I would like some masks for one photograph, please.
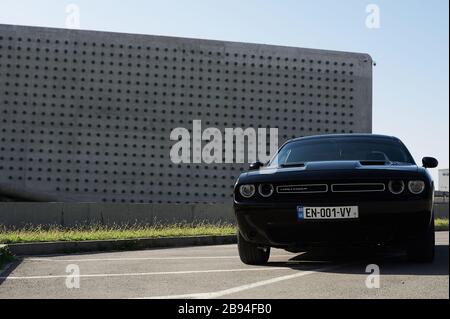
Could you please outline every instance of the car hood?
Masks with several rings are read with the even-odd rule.
[[[271,168],[263,168],[257,171],[250,171],[242,174],[237,182],[258,182],[269,181],[273,182],[282,181],[340,179],[364,179],[391,178],[397,178],[419,176],[424,174],[424,170],[416,165],[409,164],[403,165],[394,163],[370,165],[365,164],[359,161],[328,161],[326,162],[310,162],[301,167]]]

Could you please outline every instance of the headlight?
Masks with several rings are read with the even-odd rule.
[[[243,197],[248,198],[252,197],[255,193],[255,186],[251,184],[247,184],[245,185],[241,185],[239,189],[240,191],[240,193]]]
[[[264,197],[269,197],[273,194],[274,190],[274,188],[272,184],[260,184],[258,187],[259,194]]]
[[[395,180],[397,181],[390,181],[388,187],[389,185],[389,188],[390,192],[397,195],[402,193],[404,191],[405,187],[405,186],[404,182],[400,180]]]
[[[423,192],[425,188],[425,183],[422,181],[418,181],[419,180],[415,181],[409,181],[408,184],[408,188],[411,193],[415,194],[419,194]]]

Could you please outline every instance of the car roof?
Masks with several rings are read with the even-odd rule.
[[[395,140],[399,140],[399,139],[393,136],[383,135],[379,134],[363,133],[352,133],[350,134],[330,134],[316,135],[300,137],[294,138],[287,141],[286,143],[303,140],[325,139],[336,138],[356,138],[360,137],[373,138],[381,138]]]

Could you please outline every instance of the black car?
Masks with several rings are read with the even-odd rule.
[[[268,261],[271,247],[282,248],[292,251],[319,246],[341,245],[345,246],[364,245],[379,247],[398,243],[406,249],[409,259],[417,261],[432,261],[434,257],[434,224],[433,207],[434,183],[426,168],[434,168],[439,164],[435,158],[423,157],[423,167],[418,166],[403,143],[395,137],[367,134],[343,134],[314,136],[293,139],[285,143],[267,165],[258,162],[250,165],[250,170],[240,175],[234,187],[234,208],[238,226],[238,247],[241,260],[247,264],[263,264]]]

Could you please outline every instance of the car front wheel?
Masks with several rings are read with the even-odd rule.
[[[431,262],[434,260],[435,250],[435,233],[434,216],[432,216],[432,220],[425,234],[421,238],[410,243],[407,250],[408,260],[416,262]]]
[[[267,263],[270,255],[270,247],[260,247],[255,244],[249,242],[245,240],[238,230],[237,238],[238,236],[238,249],[240,258],[243,263],[250,265],[261,265]]]

